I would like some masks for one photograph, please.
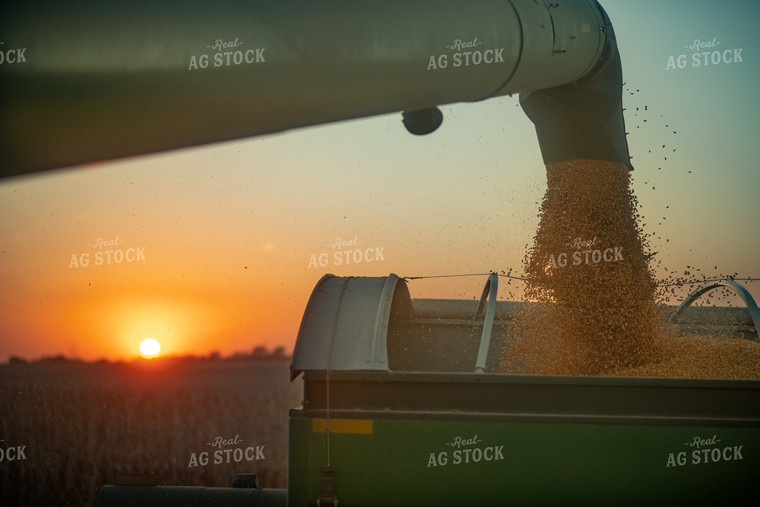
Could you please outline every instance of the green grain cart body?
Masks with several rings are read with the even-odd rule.
[[[482,334],[482,321],[464,316],[477,314],[477,301],[411,301],[404,282],[397,278],[342,278],[327,276],[317,285],[305,313],[292,364],[293,375],[304,374],[304,405],[290,414],[289,505],[329,504],[333,497],[342,505],[487,505],[506,504],[645,505],[746,504],[760,496],[760,486],[754,477],[760,468],[760,383],[755,381],[633,378],[525,376],[494,373],[516,303],[499,302],[484,373],[474,373]]]

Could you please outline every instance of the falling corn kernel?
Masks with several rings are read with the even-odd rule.
[[[677,336],[666,327],[656,300],[656,285],[649,263],[648,245],[637,221],[637,201],[630,188],[630,170],[623,163],[578,159],[547,165],[547,190],[540,207],[538,231],[524,261],[527,278],[526,299],[532,303],[518,316],[511,341],[502,362],[502,369],[507,372],[558,375],[606,375],[708,378],[760,378],[760,343],[734,339],[720,339],[695,336]]]

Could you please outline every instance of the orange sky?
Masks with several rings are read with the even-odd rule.
[[[149,336],[158,339],[167,355],[247,352],[257,345],[292,347],[310,291],[323,274],[379,276],[394,272],[402,276],[458,274],[510,270],[519,275],[526,249],[535,234],[546,178],[534,128],[513,96],[444,107],[444,124],[430,136],[417,137],[405,132],[398,114],[341,123],[264,137],[106,163],[0,182],[0,362],[13,355],[30,358],[60,354],[88,359],[137,357],[139,341]],[[739,277],[760,276],[760,236],[757,231],[760,145],[753,137],[760,126],[760,106],[754,85],[760,74],[755,58],[760,49],[751,17],[716,3],[701,5],[698,15],[683,17],[677,3],[664,5],[660,17],[632,2],[608,1],[604,6],[613,21],[623,60],[628,141],[634,165],[633,189],[641,205],[642,222],[656,256],[659,279],[689,271],[698,277],[738,273]],[[667,70],[667,59],[696,38],[719,41],[727,47],[742,47],[745,61],[730,65]],[[437,284],[412,284],[413,296],[478,298],[485,277],[471,281],[453,279]],[[382,249],[384,259],[337,265],[335,239],[358,242],[358,249]],[[96,265],[96,254],[119,248],[134,261]],[[325,266],[309,266],[312,255],[329,257]],[[747,288],[760,301],[758,282],[749,282]],[[84,253],[91,257],[90,265],[74,267]],[[92,247],[99,238],[119,244]]]

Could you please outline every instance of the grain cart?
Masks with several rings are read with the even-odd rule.
[[[759,496],[760,488],[752,479],[760,463],[760,385],[759,381],[505,375],[497,373],[514,319],[524,303],[496,301],[498,278],[491,274],[481,300],[411,300],[404,280],[392,275],[386,278],[346,278],[325,276],[316,287],[304,316],[292,363],[293,376],[304,372],[304,407],[291,411],[289,504],[328,503],[334,498],[351,505],[493,505],[501,503],[552,505],[746,504]],[[721,334],[707,308],[679,308],[678,320],[683,326],[710,334]],[[747,309],[719,310],[739,313],[729,320],[757,341],[757,307],[751,299]]]

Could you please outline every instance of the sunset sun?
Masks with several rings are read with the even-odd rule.
[[[139,348],[141,353],[143,357],[149,358],[157,356],[159,353],[161,348],[160,343],[156,340],[152,338],[146,338],[140,343]]]

